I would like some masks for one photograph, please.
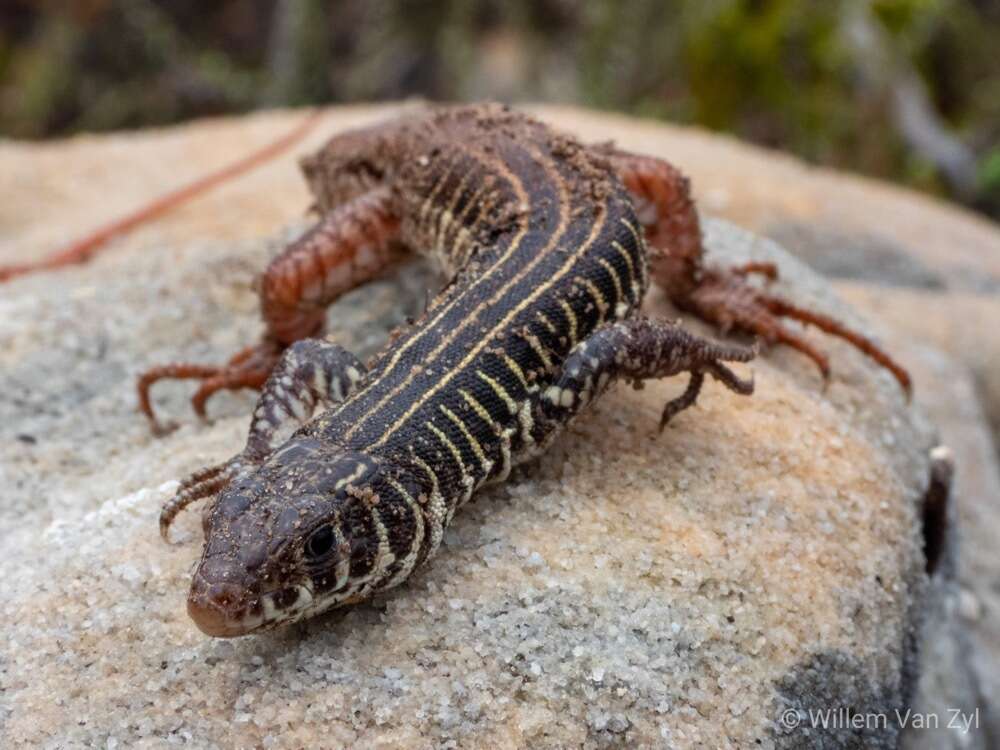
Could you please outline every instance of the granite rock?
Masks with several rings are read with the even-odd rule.
[[[572,129],[589,140],[599,141],[614,138],[622,147],[667,158],[681,167],[690,178],[701,209],[783,242],[788,250],[826,268],[844,268],[850,275],[883,273],[896,283],[943,284],[955,290],[1000,293],[1000,233],[993,222],[968,210],[901,187],[804,163],[792,156],[700,130],[546,105],[535,110],[551,121]],[[901,268],[898,259],[901,254],[910,260],[911,268]],[[851,264],[851,256],[864,259]]]
[[[1000,336],[996,333],[1000,325],[1000,296],[963,291],[941,290],[925,290],[840,281],[834,284],[839,293],[854,305],[914,342],[920,342],[947,354],[972,377],[971,402],[975,410],[983,414],[996,444],[1000,434]],[[944,383],[936,381],[938,394]]]
[[[920,639],[921,665],[918,685],[911,707],[914,715],[940,717],[939,727],[912,727],[902,736],[902,746],[908,750],[991,750],[1000,736],[1000,707],[995,699],[1000,693],[1000,638],[996,624],[1000,621],[1000,603],[995,584],[1000,578],[1000,561],[995,552],[996,539],[1000,538],[1000,518],[996,504],[1000,494],[1000,473],[995,458],[995,447],[977,392],[975,379],[959,360],[925,342],[905,344],[900,340],[899,346],[921,387],[916,399],[940,428],[941,439],[954,460],[954,473],[947,505],[942,514],[925,516],[924,528],[925,538],[943,543],[937,569],[931,579]],[[969,718],[975,725],[962,732],[958,720]]]
[[[691,179],[700,208],[780,241],[785,248],[821,272],[837,279],[836,289],[873,319],[881,321],[902,361],[915,372],[917,398],[942,426],[944,441],[951,447],[957,465],[953,532],[960,548],[955,570],[941,572],[924,633],[925,657],[920,690],[937,691],[915,698],[915,704],[980,709],[980,734],[911,732],[903,740],[908,747],[992,747],[1000,743],[1000,703],[996,677],[1000,672],[1000,595],[997,589],[996,531],[1000,526],[998,445],[1000,441],[1000,232],[994,223],[967,210],[893,186],[806,164],[790,156],[696,130],[546,107],[541,112],[595,140],[616,138],[624,147],[665,157],[681,166]]]
[[[659,408],[683,383],[654,383],[640,391],[617,388],[542,458],[516,472],[508,484],[484,492],[457,517],[437,558],[406,585],[369,603],[273,633],[232,641],[206,639],[187,619],[182,602],[201,539],[195,512],[178,519],[179,545],[164,546],[155,527],[158,508],[184,474],[239,448],[252,398],[227,394],[211,404],[213,422],[200,425],[187,412],[183,383],[157,390],[159,407],[184,425],[165,439],[153,439],[136,413],[132,381],[138,370],[173,358],[216,361],[255,337],[258,327],[251,284],[255,270],[303,225],[304,193],[288,164],[274,164],[132,236],[87,267],[18,280],[0,291],[0,524],[3,644],[0,732],[4,746],[158,747],[171,744],[282,747],[895,747],[899,730],[825,732],[780,719],[845,706],[885,713],[908,705],[917,686],[917,645],[930,600],[919,520],[936,432],[920,409],[907,405],[894,381],[851,348],[824,338],[835,364],[835,379],[825,391],[808,360],[777,349],[753,363],[758,393],[745,399],[714,385],[661,436],[655,431]],[[136,135],[89,138],[42,146],[2,145],[11,182],[2,186],[4,260],[31,256],[134,203],[141,187],[153,192],[224,160],[283,129],[302,115],[278,113]],[[330,311],[330,327],[342,343],[363,352],[378,346],[392,326],[422,305],[433,275],[412,266],[343,298]],[[721,221],[709,221],[706,238],[714,261],[767,257],[781,264],[780,292],[872,331],[819,277],[771,243]],[[377,114],[358,109],[330,111],[326,132]],[[655,293],[649,311],[674,314]],[[20,193],[37,188],[37,204]]]

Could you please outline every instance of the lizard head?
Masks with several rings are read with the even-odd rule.
[[[362,453],[340,450],[314,438],[296,436],[275,452],[260,468],[241,477],[220,494],[205,519],[206,541],[202,557],[193,578],[188,599],[188,613],[205,634],[220,637],[238,636],[303,619],[335,606],[356,602],[406,577],[415,562],[424,523],[414,500],[420,492],[406,473]]]

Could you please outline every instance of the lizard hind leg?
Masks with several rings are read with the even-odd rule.
[[[829,317],[816,312],[798,307],[778,297],[765,295],[759,296],[772,314],[797,320],[805,324],[813,325],[826,333],[844,339],[891,373],[909,398],[912,393],[912,383],[908,372],[870,339]]]
[[[183,481],[174,497],[163,506],[160,518],[160,535],[167,541],[170,525],[180,512],[198,500],[216,495],[237,479],[261,465],[292,431],[310,419],[318,407],[325,408],[341,402],[354,391],[366,372],[365,367],[355,355],[331,341],[320,339],[305,339],[297,342],[286,350],[264,385],[253,415],[246,445],[243,451],[225,462],[199,470]]]
[[[692,312],[724,329],[737,328],[756,334],[769,343],[782,343],[804,354],[815,363],[825,382],[830,378],[829,358],[801,335],[789,329],[780,319],[790,318],[806,325],[812,325],[829,334],[845,340],[892,374],[909,399],[913,385],[908,372],[872,340],[826,315],[797,306],[777,296],[765,293],[747,284],[744,279],[747,267],[758,273],[756,266],[769,264],[748,264],[734,269],[710,269],[704,273],[699,285],[686,300],[679,302],[679,306]],[[775,278],[769,272],[763,271],[770,278]]]
[[[799,351],[814,361],[826,382],[830,373],[829,359],[826,355],[781,322],[781,318],[790,318],[846,340],[893,375],[909,398],[912,389],[908,372],[871,340],[828,316],[795,306],[780,298],[762,293],[747,282],[747,276],[757,274],[771,281],[778,279],[777,265],[769,262],[750,262],[727,269],[705,267],[699,220],[686,178],[668,162],[653,157],[633,154],[606,145],[597,149],[604,154],[631,196],[651,250],[649,257],[651,276],[676,306],[719,326],[724,332],[736,328],[758,335],[770,343],[782,343]]]

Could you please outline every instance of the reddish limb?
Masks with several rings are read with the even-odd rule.
[[[285,349],[297,340],[321,335],[327,306],[344,293],[373,278],[399,258],[402,249],[398,243],[399,221],[392,210],[392,196],[389,188],[378,188],[343,205],[326,215],[316,226],[290,245],[270,263],[262,278],[260,288],[261,309],[265,324],[265,333],[261,342],[238,353],[224,367],[177,363],[154,368],[143,374],[137,382],[140,409],[149,419],[155,431],[163,431],[155,419],[149,392],[152,385],[162,379],[192,379],[202,381],[191,401],[194,412],[204,418],[206,401],[217,391],[247,388],[260,389]]]
[[[780,298],[761,294],[761,300],[775,316],[792,318],[806,324],[810,324],[829,334],[846,340],[873,360],[891,372],[909,397],[912,390],[912,384],[908,372],[868,338],[850,329],[833,319],[818,313],[797,307]]]
[[[736,328],[756,334],[769,344],[780,343],[793,347],[814,361],[825,381],[830,376],[829,359],[799,335],[785,328],[769,309],[763,298],[756,290],[745,283],[739,274],[712,269],[702,275],[701,283],[688,300],[685,308],[720,327],[725,332]]]
[[[702,260],[702,249],[700,225],[687,178],[668,162],[653,157],[628,153],[607,145],[598,147],[608,158],[631,196],[640,222],[644,226],[647,243],[657,252],[650,254],[649,263],[652,276],[671,298],[688,295],[696,286]]]
[[[286,346],[297,340],[316,335],[321,331],[326,308],[342,294],[375,277],[400,257],[402,249],[398,241],[400,222],[394,211],[392,191],[386,187],[379,187],[343,204],[324,216],[318,224],[271,261],[264,273],[261,285],[261,310],[269,337]]]
[[[153,411],[149,390],[157,382],[164,379],[188,379],[201,381],[200,386],[191,399],[192,408],[199,417],[206,418],[205,406],[208,398],[219,390],[237,390],[243,388],[259,388],[265,381],[281,353],[281,348],[274,342],[265,340],[236,354],[225,366],[207,366],[185,363],[174,363],[152,368],[141,375],[137,382],[139,407],[149,420],[153,431],[159,435],[168,429],[158,422]]]
[[[701,236],[697,213],[690,197],[688,182],[673,166],[659,159],[631,154],[603,145],[603,149],[631,195],[651,249],[650,266],[652,277],[665,291],[675,305],[727,330],[735,328],[760,336],[767,342],[785,344],[803,353],[815,363],[826,381],[830,372],[829,358],[800,335],[787,328],[780,318],[792,318],[845,340],[892,373],[909,398],[911,382],[908,372],[871,340],[828,316],[798,307],[776,296],[767,294],[748,284],[745,277],[756,273],[774,281],[778,276],[776,265],[768,262],[750,262],[730,269],[708,268],[703,265]]]
[[[101,227],[39,261],[0,266],[0,283],[22,275],[84,263],[106,247],[112,239],[165,214],[219,185],[266,162],[300,141],[317,123],[321,114],[318,110],[311,113],[290,132],[255,152],[239,160],[150,202],[133,212]]]

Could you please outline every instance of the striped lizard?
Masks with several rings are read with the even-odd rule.
[[[220,368],[180,363],[152,369],[138,380],[140,406],[154,424],[149,387],[162,378],[193,378],[202,382],[191,403],[201,415],[210,396],[220,389],[261,388],[245,448],[230,460],[191,475],[162,510],[161,531],[165,538],[175,515],[197,499],[216,496],[203,515],[206,542],[187,600],[194,623],[211,636],[243,635],[361,600],[400,584],[435,553],[454,514],[483,484],[505,480],[513,466],[544,451],[553,438],[618,379],[634,383],[688,372],[688,386],[662,412],[660,427],[696,401],[707,374],[738,394],[751,394],[754,386],[724,363],[750,361],[756,350],[705,339],[639,311],[651,278],[678,307],[726,329],[735,328],[794,347],[810,357],[828,378],[828,357],[779,320],[789,317],[846,339],[893,373],[908,393],[908,374],[871,341],[822,315],[800,308],[747,283],[749,273],[776,278],[775,266],[759,262],[725,270],[704,264],[698,218],[684,177],[664,160],[627,153],[609,144],[589,146],[499,104],[440,108],[337,135],[303,165],[320,217],[318,223],[271,262],[259,286],[266,335]],[[409,250],[431,256],[451,279],[421,317],[397,333],[367,365],[323,335],[324,310],[336,297],[374,277]]]

